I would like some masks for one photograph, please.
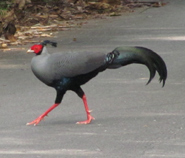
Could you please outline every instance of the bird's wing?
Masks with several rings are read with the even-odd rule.
[[[51,54],[51,55],[48,60],[48,64],[50,65],[50,70],[52,73],[53,79],[59,79],[62,77],[73,77],[84,74],[88,73],[102,66],[105,62],[105,55],[106,54],[94,52],[96,53],[88,52],[70,52],[66,53],[57,53]]]

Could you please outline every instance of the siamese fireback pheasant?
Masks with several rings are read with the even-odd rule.
[[[130,64],[134,63],[143,64],[147,66],[150,72],[150,76],[147,85],[154,77],[157,70],[160,77],[159,80],[161,82],[163,87],[167,78],[167,70],[166,65],[162,58],[156,53],[149,49],[142,47],[127,47],[129,46],[119,47],[115,48],[112,52],[108,53],[78,52],[67,52],[69,53],[61,52],[57,53],[49,54],[45,45],[49,44],[56,47],[58,43],[47,40],[39,44],[34,45],[26,52],[32,52],[36,54],[32,59],[31,64],[31,68],[36,77],[47,85],[56,89],[56,97],[55,102],[48,110],[33,121],[26,125],[36,125],[51,111],[60,104],[65,93],[69,90],[74,91],[83,101],[85,108],[87,116],[87,120],[76,123],[79,124],[87,124],[91,122],[93,118],[90,113],[87,102],[85,93],[80,86],[86,83],[93,78],[99,73],[107,69],[114,69]]]

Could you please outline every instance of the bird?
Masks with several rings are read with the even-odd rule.
[[[34,120],[26,124],[35,126],[39,124],[41,120],[43,120],[45,116],[60,104],[66,91],[70,90],[76,93],[83,101],[87,117],[86,121],[80,121],[76,124],[89,124],[95,118],[91,115],[91,111],[89,109],[86,96],[81,86],[85,84],[100,73],[108,69],[116,69],[133,63],[145,65],[148,69],[150,73],[149,79],[146,84],[149,84],[154,77],[157,71],[159,75],[159,82],[162,83],[162,87],[164,87],[167,77],[167,69],[166,65],[164,61],[158,54],[151,50],[147,48],[139,46],[124,46],[115,48],[114,50],[108,53],[94,52],[54,52],[50,54],[47,49],[47,44],[57,48],[57,42],[49,40],[46,40],[42,42],[34,45],[26,52],[29,53],[34,53],[35,55],[31,61],[31,67],[32,71],[37,78],[48,86],[53,87],[56,91],[56,96],[54,104],[45,112]]]
[[[16,40],[15,36],[14,35],[16,32],[16,28],[14,24],[10,22],[9,23],[5,23],[3,28],[4,34],[5,39],[9,40],[13,42],[17,41]]]

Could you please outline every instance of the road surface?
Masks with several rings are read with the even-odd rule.
[[[160,54],[167,64],[168,70],[168,77],[166,85],[163,89],[158,82],[158,74],[153,81],[147,86],[145,86],[149,76],[149,73],[146,67],[141,65],[131,65],[115,70],[108,70],[100,74],[87,84],[82,87],[86,93],[92,114],[97,119],[88,125],[76,125],[75,123],[82,120],[86,117],[82,101],[72,92],[68,92],[65,96],[62,104],[49,114],[49,116],[37,126],[26,126],[26,123],[33,120],[53,104],[55,97],[55,90],[46,86],[38,80],[32,73],[30,67],[30,61],[34,54],[25,54],[30,45],[24,46],[22,50],[18,52],[0,52],[0,118],[0,157],[3,158],[62,158],[160,158],[181,158],[185,157],[185,64],[185,19],[185,1],[181,0],[165,0],[170,3],[164,7],[148,9],[141,12],[137,12],[117,17],[98,20],[90,20],[87,24],[80,28],[75,28],[69,31],[60,32],[53,40],[58,41],[58,48],[48,48],[52,53],[58,50],[69,51],[99,51],[108,52],[112,51],[115,47],[128,45],[137,46],[143,46],[151,49]],[[72,40],[76,37],[76,41]]]

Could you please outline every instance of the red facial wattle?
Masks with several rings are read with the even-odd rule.
[[[43,48],[43,45],[33,45],[30,49],[34,51],[35,54],[37,54],[41,52]]]

